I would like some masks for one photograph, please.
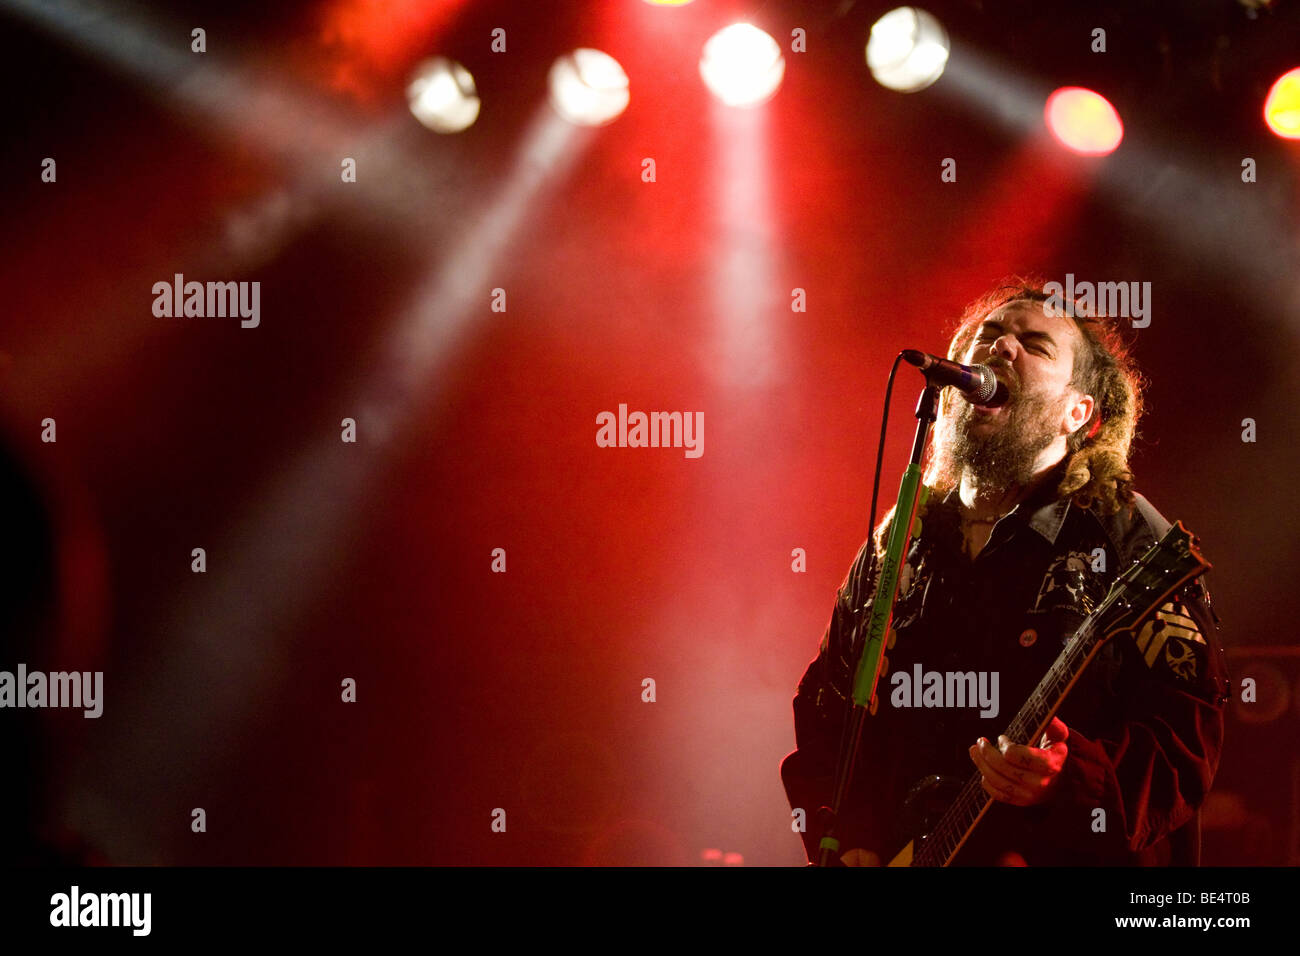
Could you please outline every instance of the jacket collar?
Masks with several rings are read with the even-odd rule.
[[[998,524],[1010,519],[1023,523],[1038,533],[1050,544],[1055,545],[1071,507],[1070,498],[1056,498],[1056,490],[1065,472],[1066,463],[1064,459],[1044,480],[1037,491],[1027,499],[1021,502],[999,520]],[[959,488],[954,488],[944,497],[944,504],[951,506],[955,509],[960,507]]]

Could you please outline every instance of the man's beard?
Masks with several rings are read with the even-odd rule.
[[[1009,399],[992,428],[983,434],[975,433],[976,414],[973,404],[956,397],[950,428],[948,453],[956,478],[965,472],[979,484],[995,488],[1028,485],[1034,476],[1036,462],[1040,453],[1052,444],[1059,434],[1059,418],[1066,396],[1054,398],[1037,393],[1018,391]]]

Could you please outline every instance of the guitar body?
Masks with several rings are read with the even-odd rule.
[[[913,834],[913,839],[889,862],[888,866],[911,866],[913,862],[914,848],[925,841],[925,837],[938,823],[960,793],[964,780],[952,776],[926,775],[913,785],[904,801],[902,812],[905,832]]]

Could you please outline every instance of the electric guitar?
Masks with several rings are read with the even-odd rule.
[[[1103,602],[1085,619],[1004,733],[1013,742],[1039,741],[1056,712],[1087,666],[1106,643],[1122,633],[1135,638],[1138,627],[1176,590],[1211,568],[1180,521],[1175,523],[1162,539],[1115,580]],[[910,841],[888,865],[893,866],[948,866],[993,803],[982,787],[982,775],[977,771],[925,835]],[[927,777],[914,787],[910,800],[919,801],[942,780],[938,777]]]

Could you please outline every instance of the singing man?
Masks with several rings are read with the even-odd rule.
[[[833,862],[851,866],[885,863],[936,819],[962,784],[977,770],[992,805],[952,861],[953,865],[1196,865],[1199,861],[1199,811],[1220,762],[1228,678],[1208,590],[1201,578],[1172,593],[1133,636],[1108,640],[1039,740],[1010,740],[1000,735],[1081,624],[1104,599],[1113,580],[1162,537],[1170,525],[1135,488],[1128,455],[1142,414],[1142,379],[1118,326],[1048,294],[1040,285],[1018,284],[999,288],[967,309],[949,346],[949,360],[992,367],[1008,398],[995,408],[972,404],[953,388],[944,389],[924,475],[928,494],[901,573],[893,624],[897,639],[877,688],[878,710],[867,719],[849,797],[835,827],[840,848]],[[854,646],[850,582],[875,567],[892,518],[888,514],[858,555],[841,588],[817,656],[805,671],[794,699],[796,749],[780,765],[791,807],[806,810],[805,846],[810,862],[820,858],[818,808],[830,802],[838,749],[860,646]],[[924,676],[929,690],[955,686],[997,688],[997,707],[916,690],[912,683]]]

